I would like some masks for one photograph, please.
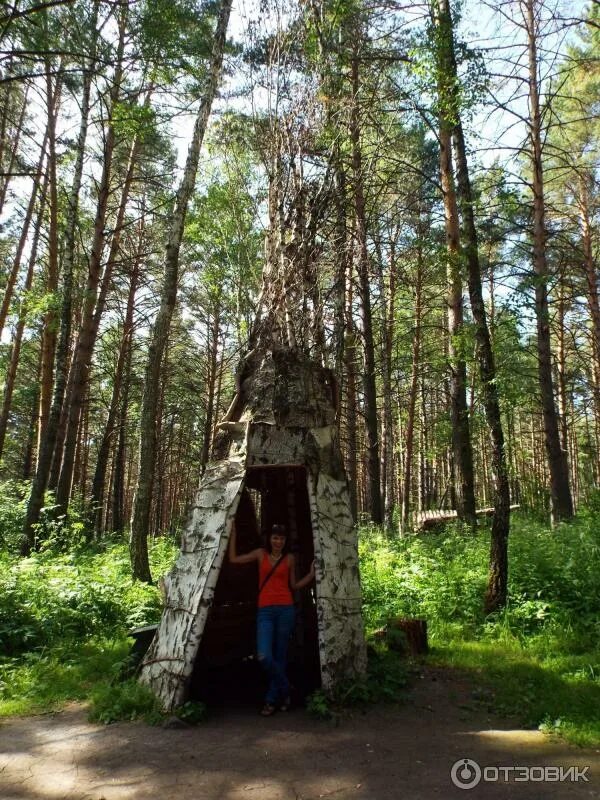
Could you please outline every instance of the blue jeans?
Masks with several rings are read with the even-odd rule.
[[[265,699],[266,703],[274,705],[288,697],[290,689],[286,674],[287,651],[290,637],[294,627],[295,609],[293,605],[271,605],[257,609],[257,652],[258,660],[265,670],[269,678],[269,685]]]

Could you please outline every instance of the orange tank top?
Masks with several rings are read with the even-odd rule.
[[[289,564],[287,555],[283,556],[284,562],[278,565],[260,593],[258,599],[258,608],[273,605],[293,605],[293,600],[289,584]],[[267,553],[265,553],[260,563],[259,576],[259,588],[263,583],[273,566]]]

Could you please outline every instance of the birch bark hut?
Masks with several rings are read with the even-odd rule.
[[[161,367],[176,299],[177,290],[179,253],[188,205],[193,192],[202,144],[214,98],[220,81],[227,29],[232,0],[222,0],[219,9],[210,66],[203,95],[195,122],[193,137],[189,148],[183,176],[177,195],[166,250],[163,282],[160,307],[152,330],[145,374],[140,424],[140,436],[138,462],[138,478],[133,505],[130,546],[132,573],[134,578],[150,583],[151,577],[148,559],[147,538],[154,479],[157,443],[155,418],[159,389]]]

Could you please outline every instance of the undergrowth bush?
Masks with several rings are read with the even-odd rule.
[[[444,532],[390,539],[379,531],[367,528],[361,531],[359,549],[366,629],[374,631],[395,615],[426,618],[433,650],[432,661],[470,671],[475,683],[485,682],[492,688],[493,710],[517,715],[523,723],[558,732],[577,744],[598,745],[600,736],[600,513],[590,508],[572,522],[551,529],[523,516],[513,516],[509,544],[509,599],[505,609],[486,618],[483,611],[489,553],[489,529],[484,525],[476,535],[449,526]]]
[[[366,628],[375,629],[392,616],[398,615],[427,618],[432,642],[451,635],[495,637],[507,632],[523,639],[545,631],[573,632],[579,641],[592,642],[600,633],[600,524],[594,515],[584,514],[575,522],[550,529],[525,518],[514,517],[509,542],[509,601],[506,609],[491,617],[485,617],[483,609],[489,554],[489,531],[486,526],[474,535],[449,526],[444,532],[392,538],[375,529],[364,528],[358,541]]]
[[[157,698],[151,690],[134,679],[129,679],[123,682],[103,683],[92,692],[91,700],[90,721],[108,724],[119,720],[130,721],[142,719],[151,724],[158,722],[162,717],[161,711]]]
[[[600,510],[590,509],[573,522],[550,529],[522,516],[513,516],[509,546],[509,599],[506,609],[486,618],[483,611],[489,555],[489,529],[483,524],[476,535],[451,526],[443,532],[399,538],[365,526],[360,529],[359,552],[366,627],[370,634],[398,615],[427,619],[433,661],[471,671],[475,681],[491,684],[495,710],[519,714],[524,722],[560,732],[569,739],[586,745],[600,742]],[[54,708],[69,699],[89,699],[93,694],[92,713],[100,721],[138,717],[152,719],[156,712],[151,696],[134,681],[122,681],[129,646],[125,635],[129,628],[158,621],[162,602],[157,587],[131,581],[128,547],[121,536],[97,546],[86,542],[74,526],[67,550],[63,539],[48,528],[43,549],[25,560],[11,553],[10,515],[3,502],[0,488],[0,644],[0,715]],[[407,677],[406,667],[397,653],[379,648],[375,637],[367,679],[339,687],[333,699],[317,692],[308,703],[310,711],[324,717],[341,705],[397,699]],[[173,541],[158,538],[149,548],[153,574],[157,578],[169,569],[177,552]],[[200,719],[204,710],[193,707],[181,712]]]
[[[50,548],[25,559],[5,554],[0,555],[0,652],[9,656],[63,641],[75,640],[79,641],[96,636],[111,637],[123,635],[129,628],[158,621],[161,608],[161,599],[157,587],[131,581],[128,548],[122,540],[99,550],[79,548],[69,553],[57,553]],[[175,549],[171,540],[159,539],[151,547],[152,572],[159,577],[174,559]]]

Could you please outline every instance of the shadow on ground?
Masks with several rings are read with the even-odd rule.
[[[11,720],[0,727],[0,797],[4,800],[122,800],[307,800],[330,797],[339,800],[429,800],[436,797],[478,799],[600,798],[600,753],[592,750],[580,750],[552,740],[537,731],[520,730],[464,703],[466,688],[456,676],[430,670],[419,679],[406,704],[349,714],[335,723],[314,721],[301,709],[266,719],[248,710],[222,710],[198,727],[172,730],[124,723],[104,727],[88,724],[85,709],[75,705],[56,715]],[[588,767],[585,781],[481,782],[470,790],[454,787],[450,769],[459,759],[473,759],[493,777],[495,766]],[[540,768],[532,773],[539,779]]]

